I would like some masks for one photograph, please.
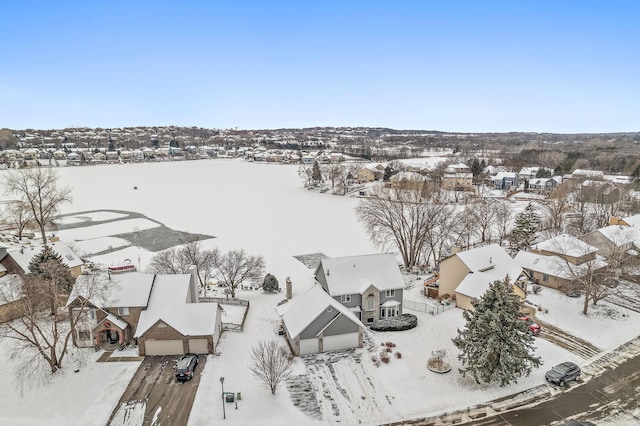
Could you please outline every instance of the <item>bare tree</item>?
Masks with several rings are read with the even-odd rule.
[[[183,274],[188,273],[189,269],[192,265],[196,266],[197,273],[200,285],[206,297],[206,283],[214,276],[214,257],[218,255],[217,250],[206,250],[202,248],[198,237],[191,236],[184,238],[184,245],[180,247],[174,247],[154,255],[147,269],[148,273],[165,274]]]
[[[314,170],[312,166],[310,165],[304,164],[300,166],[298,170],[298,174],[302,179],[304,183],[304,188],[309,187],[313,185],[314,183]]]
[[[46,227],[52,224],[55,217],[59,212],[60,206],[65,203],[71,202],[71,189],[67,187],[58,187],[58,177],[55,171],[49,168],[29,168],[9,172],[6,181],[7,189],[7,193],[17,195],[22,202],[31,210],[32,216],[42,235],[43,244],[47,245]]]
[[[11,347],[21,354],[21,358],[24,362],[23,367],[29,370],[33,368],[33,362],[45,362],[51,374],[62,368],[64,359],[74,332],[75,325],[86,313],[89,298],[104,291],[104,281],[95,281],[88,285],[85,298],[81,299],[75,310],[75,315],[69,322],[64,307],[68,296],[58,278],[66,266],[54,261],[48,261],[41,265],[43,270],[47,270],[46,278],[42,275],[29,274],[25,275],[22,281],[17,281],[9,288],[4,287],[0,293],[0,300],[5,302],[10,298],[20,297],[21,302],[20,306],[22,317],[7,323],[0,330],[0,339],[11,339],[14,343]],[[53,313],[49,312],[52,303],[54,306]]]
[[[260,256],[253,256],[249,255],[243,250],[233,250],[226,253],[220,253],[215,249],[211,261],[214,268],[214,276],[220,281],[229,287],[231,293],[231,297],[235,298],[235,294],[237,287],[246,281],[257,281],[262,277],[265,266],[264,259]]]
[[[9,203],[5,211],[6,219],[12,226],[16,228],[16,234],[19,240],[22,240],[22,236],[25,229],[29,228],[33,223],[33,216],[31,210],[27,204],[21,201],[17,201],[15,202]]]
[[[278,387],[291,375],[292,369],[292,358],[284,347],[280,346],[276,341],[259,341],[257,345],[251,348],[251,357],[252,363],[249,367],[252,374],[269,388],[274,396]]]
[[[568,199],[563,196],[556,198],[555,197],[548,200],[542,204],[543,217],[542,218],[543,227],[547,229],[562,231],[564,215],[569,210],[570,206]]]
[[[371,193],[369,197],[361,199],[356,208],[356,214],[367,230],[372,241],[384,249],[397,249],[402,257],[404,266],[412,267],[418,264],[420,256],[426,244],[426,230],[434,226],[435,218],[427,213],[429,205],[421,197],[420,190],[386,190],[377,186]]]
[[[509,207],[508,202],[498,201],[493,204],[493,208],[495,211],[494,217],[495,219],[495,226],[497,230],[500,245],[506,239],[509,233],[511,222],[512,211]]]
[[[481,243],[484,243],[487,239],[491,240],[491,230],[495,221],[495,212],[490,203],[485,201],[485,202],[474,203],[466,208],[466,213],[475,224],[475,228],[479,234]]]

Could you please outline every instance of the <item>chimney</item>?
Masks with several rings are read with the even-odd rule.
[[[286,295],[286,299],[288,300],[292,298],[292,282],[289,276],[286,279],[286,290],[285,288]]]
[[[199,278],[197,272],[197,265],[192,265],[187,269],[187,273],[190,274],[189,289],[189,295],[187,303],[199,303]]]

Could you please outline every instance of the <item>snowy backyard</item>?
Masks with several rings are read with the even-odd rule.
[[[236,160],[202,161],[71,167],[59,169],[60,183],[72,187],[73,203],[64,207],[64,224],[84,223],[88,226],[59,230],[59,236],[95,263],[118,264],[129,258],[144,271],[154,253],[120,237],[125,235],[164,226],[177,231],[216,237],[202,241],[203,248],[244,249],[248,254],[264,256],[267,272],[276,276],[282,288],[287,277],[292,279],[294,298],[313,285],[313,270],[297,259],[316,252],[331,257],[378,253],[353,212],[358,199],[304,190],[297,175],[298,166],[254,164]],[[190,425],[208,425],[223,418],[220,377],[224,377],[224,391],[241,392],[241,401],[226,406],[226,424],[376,424],[437,415],[545,385],[544,374],[552,365],[571,360],[584,368],[587,381],[590,361],[539,336],[536,340],[537,353],[545,364],[509,387],[479,385],[461,375],[452,339],[464,324],[461,309],[453,308],[436,315],[405,309],[418,317],[418,327],[404,332],[369,332],[363,349],[295,358],[294,375],[274,396],[253,377],[248,369],[251,348],[259,340],[275,340],[284,345],[284,338],[276,333],[280,321],[275,309],[285,294],[239,289],[237,298],[251,301],[243,332],[225,332],[215,352],[206,362],[189,421]],[[10,341],[0,342],[0,362],[4,378],[0,387],[3,400],[0,410],[0,424],[105,424],[140,362],[95,363],[100,353],[78,349],[75,364],[70,361],[49,383],[15,383]],[[604,302],[588,318],[581,315],[583,301],[546,288],[538,294],[528,294],[527,301],[544,309],[537,312],[538,318],[592,344],[600,350],[594,360],[640,334],[639,314]],[[427,370],[426,360],[438,349],[445,349],[452,371],[444,375]],[[386,341],[395,344],[389,364],[376,365],[372,360]],[[424,304],[421,280],[416,279],[404,300]],[[240,323],[244,311],[224,304],[223,322]],[[138,414],[118,422],[129,425],[142,424],[138,409]],[[135,212],[147,217],[131,219],[113,210]],[[521,209],[527,202],[515,202],[514,209]]]

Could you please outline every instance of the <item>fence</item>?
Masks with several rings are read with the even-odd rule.
[[[403,307],[410,310],[429,313],[432,315],[436,315],[440,313],[450,309],[456,305],[452,302],[443,304],[436,302],[423,302],[409,301],[405,300],[403,303]]]
[[[199,302],[206,303],[213,303],[233,305],[244,306],[248,306],[250,301],[245,300],[230,298],[208,297],[199,297]]]

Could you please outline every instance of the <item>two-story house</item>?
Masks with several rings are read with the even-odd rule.
[[[631,251],[640,246],[640,229],[635,227],[618,225],[610,225],[588,233],[579,237],[580,240],[598,248],[598,253],[608,259],[612,256],[625,256],[632,253]]]
[[[371,254],[365,255],[322,259],[315,272],[315,279],[328,294],[348,308],[365,324],[382,319],[394,317],[402,314],[403,291],[405,286],[405,282],[397,262],[393,254]]]
[[[506,190],[517,189],[519,182],[519,178],[517,173],[513,172],[500,172],[491,179],[493,180],[495,189]]]

